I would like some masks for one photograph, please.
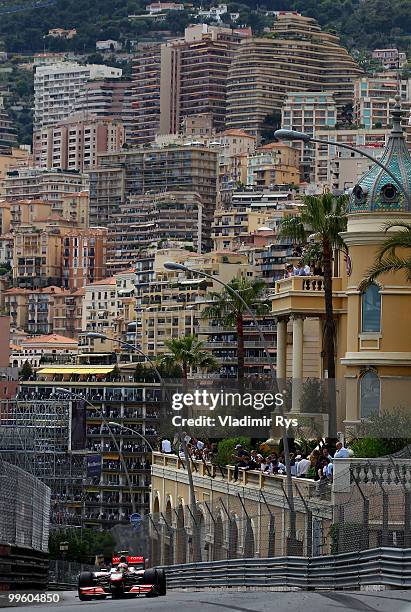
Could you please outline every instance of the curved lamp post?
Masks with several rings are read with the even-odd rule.
[[[320,139],[312,137],[307,133],[294,130],[282,129],[274,131],[274,136],[279,140],[291,141],[294,140],[301,141],[305,143],[312,142],[322,144],[329,146],[334,146],[355,152],[362,156],[367,158],[371,161],[379,166],[387,173],[397,186],[404,196],[406,200],[409,200],[409,195],[402,184],[387,166],[379,160],[361,149],[354,146],[343,143]]]
[[[107,427],[111,438],[118,454],[127,480],[127,484],[129,489],[130,497],[132,508],[132,512],[135,513],[136,512],[136,508],[134,496],[132,490],[132,485],[129,473],[124,458],[123,454],[115,437],[110,427],[110,425],[105,418],[102,412],[95,405],[82,395],[77,395],[72,391],[68,389],[60,387],[56,387],[55,390],[59,392],[65,393],[74,399],[81,399],[97,413],[101,418],[103,422]]]
[[[270,368],[270,373],[274,384],[277,386],[277,380],[272,357],[267,349],[266,342],[263,331],[255,315],[248,305],[239,293],[219,278],[201,270],[194,270],[182,264],[174,262],[166,262],[163,264],[165,269],[173,271],[182,271],[191,273],[208,278],[224,287],[225,289],[239,300],[251,318],[258,332],[263,348],[268,360]],[[293,488],[291,472],[289,448],[287,433],[285,430],[282,438],[283,442],[284,454],[286,465],[287,495],[290,512],[290,540],[292,544],[296,541],[296,520],[294,504]]]

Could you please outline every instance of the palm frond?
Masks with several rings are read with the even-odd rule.
[[[376,281],[377,278],[386,273],[402,271],[406,273],[407,280],[411,282],[411,259],[402,258],[397,256],[394,254],[390,254],[384,258],[375,262],[367,272],[366,278],[360,283],[359,288],[360,292],[366,290],[369,285]]]

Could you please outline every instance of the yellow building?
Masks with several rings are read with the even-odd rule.
[[[27,150],[18,148],[12,148],[11,154],[0,154],[0,196],[5,196],[5,180],[8,172],[11,168],[16,167],[21,167],[28,166],[31,160],[31,156]]]
[[[252,186],[258,188],[269,189],[276,185],[299,185],[300,181],[300,150],[283,143],[270,143],[257,149],[256,153],[241,157],[241,182],[248,186]]]
[[[393,112],[393,128],[381,159],[390,169],[404,187],[407,197],[399,189],[391,177],[375,164],[356,185],[350,198],[347,231],[342,235],[350,253],[346,259],[341,253],[335,267],[335,276],[333,280],[333,301],[336,325],[336,363],[338,416],[337,424],[339,431],[356,424],[377,411],[409,406],[407,378],[411,376],[411,326],[409,320],[411,285],[402,272],[384,274],[364,292],[360,291],[359,286],[374,262],[378,249],[388,235],[382,230],[385,223],[395,220],[411,223],[411,159],[407,150],[401,125],[402,110],[397,106]],[[294,276],[277,282],[272,304],[274,313],[277,317],[277,377],[281,379],[289,376],[296,380],[308,377],[326,378],[323,343],[324,299],[322,278]],[[294,401],[292,410],[299,412],[300,406]]]

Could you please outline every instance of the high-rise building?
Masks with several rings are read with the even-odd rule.
[[[73,229],[65,231],[62,241],[62,282],[63,286],[71,290],[79,289],[90,283],[101,280],[105,275],[106,270],[107,228],[99,228],[77,229]]]
[[[67,117],[76,110],[76,102],[85,84],[91,79],[120,78],[123,70],[117,68],[101,65],[81,65],[75,62],[61,62],[52,65],[38,66],[34,76],[34,128],[38,129],[56,124]]]
[[[332,92],[340,113],[347,104],[352,103],[354,80],[361,75],[361,70],[346,50],[340,45],[339,38],[333,34],[322,31],[316,20],[293,13],[280,13],[272,27],[272,36],[257,38],[245,38],[235,51],[228,73],[227,94],[227,126],[241,128],[256,136],[260,137],[265,124],[272,125],[267,119],[280,112],[287,93],[291,91],[321,91]]]
[[[154,141],[155,137],[159,133],[160,119],[160,90],[161,68],[161,43],[140,43],[137,47],[137,52],[133,62],[133,109],[134,119],[131,139],[132,145],[138,145]]]
[[[137,145],[153,141],[157,134],[179,133],[187,117],[206,114],[210,116],[213,129],[221,130],[225,126],[226,112],[226,90],[228,69],[231,62],[233,51],[242,39],[250,33],[247,29],[239,30],[202,24],[197,24],[186,28],[184,37],[162,44],[140,44],[134,64],[134,97],[135,121],[132,142]]]
[[[153,193],[152,195],[130,196],[126,202],[120,206],[120,211],[113,214],[112,220],[108,227],[109,240],[108,245],[108,267],[111,273],[123,269],[128,265],[134,265],[135,261],[149,248],[179,246],[196,250],[201,250],[202,238],[202,204],[201,197],[197,193],[182,191],[171,191],[164,193]]]
[[[311,137],[315,137],[318,129],[332,128],[336,126],[337,120],[337,109],[335,100],[332,94],[312,92],[292,92],[287,95],[282,110],[282,127],[286,129],[295,130],[309,134]],[[314,179],[315,165],[315,144],[310,142],[304,142],[294,141],[292,145],[300,151],[300,171],[302,180],[310,182]]]
[[[123,124],[110,118],[99,118],[88,113],[74,113],[64,120],[52,126],[35,131],[33,135],[33,149],[34,163],[37,168],[50,169],[75,170],[83,172],[97,165],[97,154],[121,150],[125,137]]]
[[[126,141],[129,142],[131,136],[134,113],[132,106],[132,84],[130,80],[123,78],[112,78],[99,78],[87,81],[79,92],[78,96],[75,103],[75,111],[86,113],[102,118],[108,118],[122,123],[124,127]]]
[[[54,212],[62,213],[63,207],[63,200],[67,195],[77,193],[88,189],[89,183],[88,175],[79,173],[78,171],[63,171],[56,169],[50,171],[34,168],[23,168],[12,169],[7,172],[5,183],[5,201],[41,199],[51,203]]]
[[[186,146],[180,145],[172,145],[165,147],[156,146],[149,149],[134,149],[112,154],[106,154],[99,157],[99,167],[89,172],[90,180],[90,224],[94,226],[107,226],[113,217],[113,213],[118,212],[121,204],[126,202],[129,196],[172,191],[185,191],[198,193],[202,201],[202,241],[205,249],[210,245],[211,224],[218,197],[217,187],[218,175],[218,155],[216,151],[204,146],[191,144]]]
[[[391,113],[396,103],[396,96],[400,96],[403,101],[407,102],[411,102],[411,79],[399,79],[396,71],[389,73],[383,73],[379,76],[365,77],[356,80],[354,90],[354,96],[353,117],[356,124],[367,129],[378,128],[388,128],[391,124]],[[403,116],[402,121],[403,128],[408,124],[408,117]]]
[[[5,154],[10,155],[14,146],[16,146],[17,142],[17,132],[13,124],[3,106],[3,102],[0,97],[0,156]]]
[[[279,143],[278,142],[264,145],[258,148],[255,153],[247,156],[243,156],[240,165],[242,165],[241,178],[241,182],[249,187],[267,189],[271,189],[275,186],[282,185],[299,185],[300,181],[300,151],[293,147],[285,143]]]

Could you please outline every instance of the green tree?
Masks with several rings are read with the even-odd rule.
[[[207,297],[211,303],[203,310],[202,317],[205,319],[215,319],[220,320],[225,327],[230,328],[235,327],[237,334],[237,356],[238,368],[237,375],[238,379],[244,379],[244,373],[245,350],[244,345],[244,316],[247,312],[247,310],[242,302],[232,293],[227,288],[219,292],[210,292]],[[254,312],[256,316],[262,316],[270,311],[270,306],[268,302],[264,301],[264,295],[266,287],[265,282],[259,279],[250,280],[245,278],[234,278],[227,284],[234,290],[239,293],[250,309]]]
[[[281,223],[281,235],[290,238],[298,243],[306,243],[310,234],[322,247],[322,255],[324,282],[325,321],[324,336],[326,363],[328,375],[329,407],[329,429],[332,438],[336,436],[336,401],[335,378],[335,348],[334,344],[335,330],[332,291],[332,272],[333,250],[337,248],[346,248],[340,234],[345,231],[347,224],[346,205],[348,199],[344,196],[336,198],[331,194],[324,194],[320,196],[308,196],[304,198],[304,205],[299,216],[286,217]]]
[[[26,381],[31,379],[33,375],[33,370],[31,365],[29,361],[25,361],[19,373],[19,376],[21,380]]]
[[[239,436],[241,437],[229,438],[222,440],[218,443],[217,451],[217,455],[215,461],[216,465],[225,465],[233,463],[232,456],[234,452],[236,445],[241,444],[245,450],[250,447],[250,438]]]
[[[205,348],[205,344],[193,335],[187,335],[182,337],[166,340],[165,345],[169,352],[159,357],[159,364],[166,368],[172,368],[176,366],[181,367],[183,378],[187,378],[190,369],[211,370],[217,368],[217,362],[210,352]]]
[[[68,550],[64,557],[69,561],[73,561],[93,564],[95,559],[96,555],[103,555],[105,559],[109,560],[115,549],[115,541],[111,533],[107,531],[98,531],[86,529],[81,530],[75,529],[63,529],[59,530],[54,530],[50,533],[49,540],[49,550],[50,558],[55,559],[63,558],[60,549],[60,542],[68,542]]]
[[[411,224],[398,220],[400,221],[392,221],[384,225],[384,230],[386,234],[390,229],[399,228],[382,243],[378,251],[376,259],[374,263],[367,272],[367,275],[360,285],[360,291],[364,290],[383,274],[398,272],[404,272],[408,281],[411,281],[411,255],[399,254],[397,250],[404,249],[411,249]]]

